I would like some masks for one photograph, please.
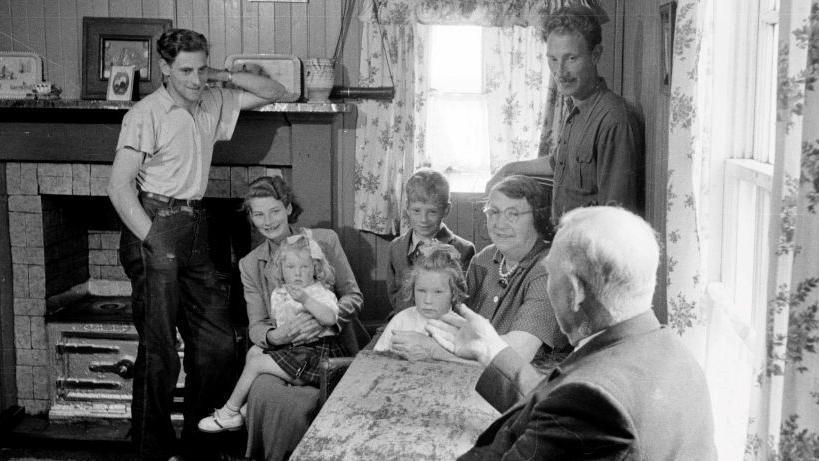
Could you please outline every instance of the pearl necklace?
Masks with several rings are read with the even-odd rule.
[[[515,271],[518,267],[517,263],[509,267],[508,266],[505,272],[503,269],[506,265],[506,255],[501,260],[501,264],[498,264],[498,276],[504,281],[509,278],[509,276],[515,273]]]

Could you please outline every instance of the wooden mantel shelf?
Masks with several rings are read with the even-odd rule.
[[[0,110],[7,109],[36,109],[87,110],[126,110],[131,108],[136,102],[129,101],[81,100],[69,99],[0,99]],[[293,113],[349,113],[353,111],[355,104],[338,102],[316,103],[296,103],[273,103],[251,110],[255,112]]]

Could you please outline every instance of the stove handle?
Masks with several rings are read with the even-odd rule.
[[[63,354],[69,353],[90,354],[100,354],[119,353],[120,349],[118,346],[112,346],[95,344],[85,343],[70,343],[65,342],[57,344],[57,352]]]
[[[89,363],[89,370],[93,372],[97,372],[114,373],[125,379],[129,379],[133,378],[133,370],[134,364],[133,359],[129,357],[126,357],[114,363],[94,362]]]

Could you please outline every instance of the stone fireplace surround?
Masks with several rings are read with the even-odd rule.
[[[6,163],[9,229],[12,259],[13,285],[14,333],[16,353],[16,379],[18,402],[30,414],[46,413],[55,399],[52,373],[50,369],[46,317],[52,305],[48,300],[73,290],[101,296],[126,296],[130,294],[130,285],[118,262],[119,231],[106,224],[95,226],[87,221],[95,221],[103,211],[87,210],[85,216],[75,216],[80,209],[94,203],[76,200],[81,197],[107,201],[107,187],[111,165],[76,163],[20,163]],[[225,166],[211,168],[206,198],[239,198],[245,192],[248,182],[262,175],[282,174],[282,170],[260,166]]]

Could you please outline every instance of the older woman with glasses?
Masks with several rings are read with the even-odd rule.
[[[492,187],[484,211],[488,233],[493,243],[485,248],[474,257],[467,273],[468,295],[466,303],[472,310],[488,319],[510,346],[530,362],[544,345],[547,352],[556,351],[561,352],[569,348],[568,339],[561,333],[547,295],[547,273],[543,265],[538,263],[546,256],[549,248],[545,239],[550,233],[548,196],[541,185],[530,177],[515,175],[505,178]]]
[[[540,262],[549,251],[545,237],[550,234],[548,195],[541,185],[530,177],[514,175],[505,178],[492,187],[484,211],[487,227],[492,243],[474,257],[467,271],[468,297],[465,302],[472,310],[487,318],[508,344],[530,362],[542,348],[546,352],[563,352],[570,348],[567,338],[561,333],[547,295],[547,272]],[[396,331],[393,336],[393,344],[399,346],[402,355],[409,359],[444,359],[450,354],[429,337],[420,333]]]

